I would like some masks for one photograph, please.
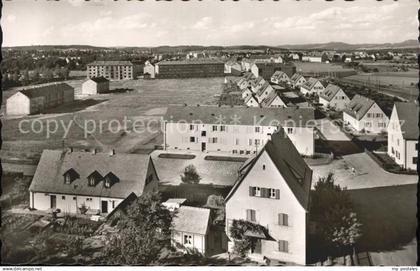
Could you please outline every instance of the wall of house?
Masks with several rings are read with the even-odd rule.
[[[276,240],[271,241],[267,240],[262,241],[262,249],[261,254],[266,257],[286,262],[293,262],[299,264],[306,264],[306,211],[300,204],[268,155],[264,152],[229,200],[226,203],[226,216],[227,234],[229,237],[229,228],[233,219],[242,219],[246,220],[246,209],[252,209],[256,211],[256,223],[257,223],[267,228],[271,237]],[[255,197],[249,195],[249,187],[251,186],[278,189],[280,190],[280,199],[274,199]],[[283,213],[288,215],[289,226],[284,226],[278,225],[278,214]],[[278,240],[283,240],[288,241],[289,252],[282,252],[278,251]],[[232,241],[229,247],[232,248]],[[265,164],[265,170],[262,168]]]
[[[371,133],[379,133],[386,130],[389,120],[388,118],[378,105],[375,103],[368,111],[365,115],[359,122],[359,131],[360,131],[365,128],[365,131],[369,131]],[[369,113],[374,115],[375,117],[368,117]],[[382,114],[381,117],[376,117],[376,113],[377,114]]]
[[[153,65],[149,64],[150,65],[145,65],[143,71],[144,74],[146,74],[146,73],[150,75],[150,78],[155,78],[155,67]]]
[[[345,112],[343,112],[343,121],[345,124],[350,126],[357,131],[358,131],[362,130],[359,128],[359,121],[350,115]]]
[[[101,76],[109,80],[124,80],[133,79],[134,77],[133,65],[88,65],[87,68],[87,77],[90,78],[95,77],[99,77]]]
[[[90,79],[82,84],[82,95],[96,95],[98,92],[97,88],[98,84]]]
[[[277,96],[270,105],[270,107],[287,107],[287,105],[283,102],[281,98]]]
[[[26,96],[23,94],[19,92],[17,92],[17,93],[8,98],[6,102],[6,111],[7,115],[28,115],[31,113],[30,108],[30,99]]]
[[[327,100],[321,97],[319,97],[319,103],[320,103],[325,107],[330,106],[331,108],[335,108],[335,110],[341,111],[345,109],[350,100],[347,96],[343,91],[339,91],[334,98],[330,101]]]
[[[119,198],[97,197],[64,194],[54,193],[30,192],[31,196],[31,200],[30,204],[32,208],[45,211],[51,208],[51,195],[56,195],[56,208],[60,209],[62,212],[69,213],[77,213],[79,208],[85,205],[88,209],[101,210],[102,201],[108,201],[108,213],[118,206],[124,199]]]
[[[307,80],[303,77],[299,77],[301,78],[296,82],[295,82],[293,87],[301,87],[306,81]]]
[[[199,252],[203,254],[206,254],[206,237],[205,235],[190,233],[178,231],[172,231],[172,246],[180,251],[186,251],[186,249],[195,249]],[[184,235],[191,235],[192,237],[192,243],[191,245],[185,244],[184,243]]]
[[[259,107],[259,105],[258,101],[254,98],[247,99],[249,100],[245,102],[246,106],[253,107]]]
[[[414,140],[407,140],[405,141],[406,145],[406,168],[409,169],[413,170],[417,170],[417,163],[412,159],[416,158],[415,160],[419,159],[418,158],[418,141]]]
[[[213,124],[194,124],[193,130],[190,130],[190,125],[185,123],[165,123],[165,144],[164,148],[168,150],[174,149],[185,150],[192,150],[201,151],[203,142],[206,146],[206,151],[211,152],[220,152],[249,155],[255,153],[257,149],[260,149],[277,129],[275,126],[259,126],[259,132],[255,126],[239,125],[225,125],[226,131],[220,131],[220,125],[217,125],[217,131],[212,131]],[[283,128],[293,143],[301,154],[311,156],[314,152],[314,132],[313,128],[303,127],[292,127],[292,132],[288,133],[288,127]],[[217,143],[213,143],[212,138],[217,138]],[[206,131],[206,136],[202,136],[202,131]],[[195,142],[190,142],[190,137],[193,137]],[[256,139],[258,146],[255,145]]]

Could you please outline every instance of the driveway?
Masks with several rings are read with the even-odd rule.
[[[357,154],[346,155],[341,159],[334,160],[330,165],[311,166],[313,173],[313,185],[318,181],[319,177],[327,176],[329,172],[333,172],[335,177],[335,182],[341,186],[350,189],[355,189],[379,187],[418,183],[418,175],[407,175],[390,173],[384,170],[365,153],[355,153]]]
[[[331,120],[327,118],[322,118],[324,119],[317,119],[316,122],[316,127],[321,133],[325,138],[326,140],[331,141],[350,141],[346,134],[342,132],[338,126],[334,124]]]

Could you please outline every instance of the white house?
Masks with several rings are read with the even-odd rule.
[[[360,132],[376,133],[385,132],[389,121],[388,117],[386,115],[378,105],[372,100],[366,97],[359,95],[355,95],[344,110],[343,113],[343,120],[344,124],[350,126],[357,131]]]
[[[331,84],[329,84],[325,89],[324,91],[319,94],[319,103],[326,107],[334,108],[336,110],[341,111],[345,109],[350,100],[343,90],[339,87],[335,85]]]
[[[419,131],[418,124],[419,108],[418,104],[397,102],[394,105],[393,109],[387,129],[388,133],[388,155],[393,158],[398,165],[405,169],[416,170],[417,168]]]
[[[143,73],[145,77],[150,77],[148,78],[154,79],[155,77],[156,72],[155,67],[155,66],[148,61],[146,61],[143,69]]]
[[[195,251],[201,254],[206,255],[211,250],[210,245],[210,236],[209,232],[210,224],[210,209],[186,206],[181,206],[176,209],[174,218],[173,219],[173,225],[171,231],[172,239],[172,246],[178,250],[186,253]]]
[[[265,82],[258,90],[257,89],[256,96],[257,98],[260,103],[264,99],[269,96],[270,93],[274,91],[274,90],[270,84],[266,81]]]
[[[251,223],[260,225],[260,231],[245,231],[242,235],[254,237],[256,241],[255,248],[249,251],[248,255],[252,260],[261,261],[266,258],[275,260],[289,264],[305,265],[307,261],[306,251],[307,247],[307,230],[309,203],[309,196],[312,178],[312,172],[288,137],[280,132],[271,136],[264,146],[253,159],[245,163],[241,169],[239,178],[226,198],[226,232],[230,240],[228,244],[229,251],[232,251],[235,241],[231,234],[231,229],[239,221],[248,221],[244,223]]]
[[[235,61],[227,61],[225,64],[225,66],[224,73],[228,74],[239,75],[242,71],[242,65],[239,63]]]
[[[300,90],[301,93],[305,95],[308,94],[308,95],[315,94],[319,94],[324,91],[325,88],[319,80],[311,77],[305,83],[301,85]]]
[[[257,77],[256,79],[251,81],[251,90],[255,93],[257,93],[261,87],[263,87],[267,83],[269,82],[267,82],[261,77]]]
[[[249,72],[247,72],[239,79],[237,83],[238,87],[242,90],[251,87],[251,85],[252,81],[256,80],[256,78],[253,73]]]
[[[252,96],[253,94],[253,92],[248,88],[247,88],[244,90],[243,91],[241,95],[243,99],[245,99],[249,96]]]
[[[41,113],[44,109],[51,108],[74,101],[74,88],[65,83],[49,83],[27,87],[17,92],[8,98],[6,102],[6,115],[26,115],[38,113]]]
[[[281,71],[277,71],[272,75],[271,80],[271,82],[276,84],[285,83],[289,83],[290,79],[287,75],[287,74]]]
[[[58,150],[44,150],[29,188],[30,200],[30,207],[39,210],[59,209],[65,213],[80,213],[83,208],[91,212],[106,215],[111,212],[126,198],[132,193],[139,197],[143,192],[157,191],[158,177],[152,160],[149,155],[137,154],[116,154],[112,151],[108,153],[66,151]]]
[[[303,155],[310,156],[314,154],[314,112],[313,108],[293,107],[295,108],[272,108],[213,106],[169,106],[164,119],[164,142],[163,146],[165,150],[190,150],[206,152],[216,152],[249,155],[257,152],[270,137],[270,135],[282,127],[295,145],[299,152]]]
[[[81,94],[84,95],[95,95],[97,94],[109,92],[109,80],[103,77],[93,77],[85,81],[82,85],[82,90]]]
[[[292,87],[294,88],[299,87],[301,87],[306,81],[306,80],[301,74],[297,73],[295,73],[291,78]]]
[[[249,107],[258,107],[260,106],[257,98],[255,98],[255,95],[251,95],[247,96],[244,100],[244,104]]]
[[[261,107],[287,107],[286,103],[285,103],[277,91],[271,91],[269,95],[264,99],[260,102]]]

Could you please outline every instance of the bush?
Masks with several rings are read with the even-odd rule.
[[[198,184],[201,179],[201,178],[197,172],[197,171],[194,165],[190,164],[192,165],[188,165],[184,170],[183,176],[182,174],[181,177],[182,182],[190,184]]]

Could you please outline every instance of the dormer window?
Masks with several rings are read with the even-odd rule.
[[[71,168],[65,172],[64,173],[63,175],[64,179],[64,183],[66,184],[70,184],[76,179],[80,177],[80,175],[72,168]]]
[[[104,185],[107,189],[108,188],[111,186],[111,182],[109,178],[105,178],[104,181]]]
[[[104,187],[107,188],[111,188],[115,183],[119,182],[119,178],[114,174],[111,172],[108,173],[108,174],[104,176]]]
[[[64,175],[65,184],[70,184],[71,182],[71,176],[69,174],[65,174],[67,175]]]
[[[96,170],[94,171],[87,177],[88,181],[88,185],[91,186],[96,186],[98,183],[99,182],[103,179],[102,175],[97,171]]]

